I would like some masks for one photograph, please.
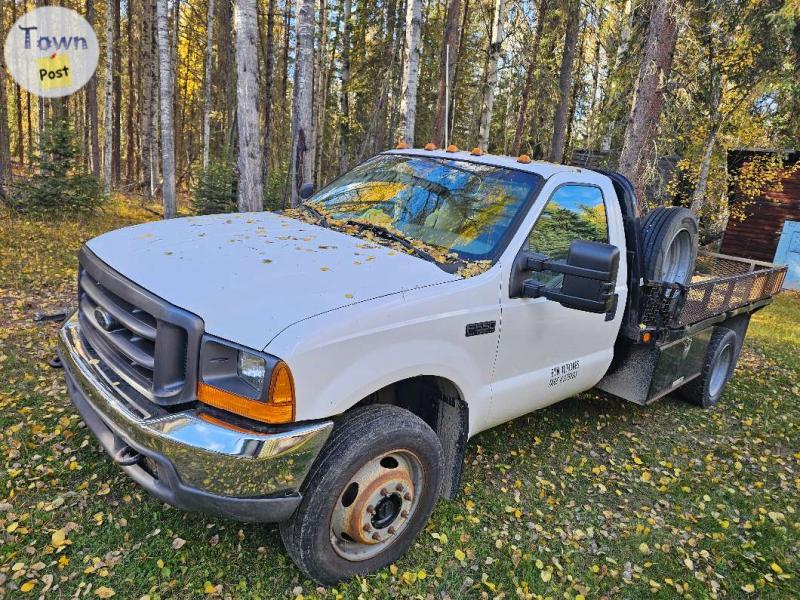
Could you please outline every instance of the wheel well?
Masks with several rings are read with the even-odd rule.
[[[373,404],[387,404],[397,406],[408,410],[426,422],[439,437],[444,453],[445,464],[441,495],[453,499],[459,490],[463,466],[463,460],[468,437],[468,407],[456,385],[448,379],[436,376],[418,376],[393,383],[371,394],[355,405],[362,406]]]

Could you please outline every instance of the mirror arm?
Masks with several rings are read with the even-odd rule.
[[[527,253],[525,263],[525,269],[531,271],[551,271],[563,274],[587,278],[604,282],[610,282],[613,278],[613,274],[607,271],[602,271],[570,265],[564,262],[553,260],[543,255],[531,253]]]
[[[533,280],[528,280],[523,283],[523,297],[530,298],[544,297],[549,300],[561,303],[565,302],[576,308],[590,312],[603,313],[609,309],[607,299],[603,301],[598,301],[573,297],[562,293],[560,288],[548,288],[544,285]],[[605,288],[604,293],[608,294],[612,289]],[[607,287],[613,284],[606,284]]]

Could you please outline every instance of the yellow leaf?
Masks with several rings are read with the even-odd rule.
[[[28,593],[29,592],[35,587],[36,583],[35,581],[28,581],[26,582],[20,586],[20,590],[24,593]]]
[[[548,570],[545,570],[540,572],[540,576],[542,580],[542,581],[546,583],[550,581],[552,577],[552,572]]]
[[[779,575],[783,573],[783,569],[778,564],[773,562],[770,566],[770,567],[775,573]]]
[[[644,471],[641,475],[641,479],[646,482],[649,482],[651,479],[651,475],[649,471]]]
[[[756,590],[753,584],[747,584],[741,587],[742,590],[747,593],[752,593]]]
[[[639,546],[639,551],[643,554],[648,554],[650,551],[649,546],[645,543],[641,543]]]
[[[454,552],[454,556],[458,561],[462,561],[466,558],[465,554],[462,550],[458,549],[457,548]]]
[[[95,595],[101,598],[105,599],[110,598],[115,595],[115,591],[111,588],[104,586],[100,586],[95,591]]]
[[[52,533],[51,540],[53,546],[57,548],[66,545],[66,532],[65,528],[62,528]]]

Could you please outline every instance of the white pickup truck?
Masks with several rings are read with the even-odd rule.
[[[684,208],[659,208],[641,220],[631,186],[621,175],[452,149],[442,150],[395,150],[375,156],[312,196],[305,186],[303,207],[285,214],[261,213],[204,216],[148,223],[111,232],[89,241],[80,252],[79,309],[61,329],[59,351],[72,399],[88,427],[126,473],[156,497],[172,505],[247,521],[280,522],[284,545],[301,570],[319,582],[330,583],[378,569],[398,559],[424,527],[439,497],[458,493],[466,442],[479,432],[594,387],[643,405],[677,389],[700,406],[714,405],[732,373],[752,311],[764,306],[780,290],[785,268],[697,252],[697,220]]]

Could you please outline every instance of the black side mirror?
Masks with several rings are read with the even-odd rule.
[[[521,272],[542,271],[553,271],[564,275],[562,285],[557,288],[549,288],[532,279],[522,280],[516,296],[533,298],[544,297],[566,307],[593,313],[606,313],[607,320],[613,319],[616,310],[617,296],[614,292],[619,267],[620,251],[615,245],[579,240],[571,243],[566,262],[552,260],[545,256],[527,252],[521,253],[517,260],[515,271]]]
[[[313,183],[308,182],[302,185],[299,191],[299,196],[302,200],[306,200],[310,198],[315,192],[315,188]]]

